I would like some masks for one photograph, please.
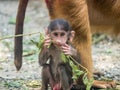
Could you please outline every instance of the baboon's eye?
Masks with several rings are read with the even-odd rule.
[[[54,37],[55,35],[57,38],[58,34],[59,33],[54,33]]]
[[[61,33],[60,37],[61,36],[64,36],[65,34],[66,33]]]

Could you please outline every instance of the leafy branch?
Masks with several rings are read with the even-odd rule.
[[[88,68],[86,68],[79,63],[73,58],[69,55],[65,55],[64,53],[61,53],[61,57],[62,59],[65,63],[68,62],[72,69],[73,75],[73,77],[72,77],[74,81],[77,81],[80,76],[83,76],[82,81],[83,79],[83,82],[86,86],[86,90],[90,90],[91,87],[93,83],[93,79],[91,79],[89,80],[87,76],[88,73],[91,73],[86,69]]]

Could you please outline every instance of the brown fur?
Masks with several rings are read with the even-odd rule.
[[[114,36],[119,35],[120,33],[120,26],[119,28],[120,24],[120,1],[118,0],[87,0],[88,2],[88,7],[90,23],[92,28],[91,29],[92,33],[95,32],[102,32],[110,34]]]
[[[48,9],[51,19],[59,18],[63,18],[67,20],[71,23],[73,30],[75,30],[76,34],[75,38],[73,42],[73,43],[78,50],[79,50],[81,58],[81,64],[85,66],[88,70],[90,72],[88,76],[90,79],[92,76],[93,68],[91,50],[91,31],[92,33],[97,32],[106,32],[116,36],[120,34],[120,0],[45,0],[49,2],[47,2]],[[17,63],[17,64],[15,63],[18,70],[20,69],[19,64],[21,65],[22,61],[22,50],[22,43],[20,38],[20,40],[16,39],[15,42],[15,46],[16,46],[15,50],[15,60]],[[18,31],[22,30],[23,28],[22,24],[17,24],[16,27],[16,34],[21,34]],[[19,11],[21,8],[21,13],[22,11],[21,7],[22,8],[26,8],[24,5],[25,3],[27,6],[27,0],[19,0],[21,1],[19,2],[24,4],[22,5],[19,5]],[[101,86],[101,82],[95,81],[94,85],[96,86],[100,84]],[[24,15],[20,15],[20,11],[18,14],[18,16],[19,16],[24,17]],[[20,21],[19,17],[17,17],[17,22],[21,22]],[[94,29],[99,28],[96,30]],[[105,87],[107,87],[106,84]],[[18,54],[16,54],[17,53],[18,51]],[[22,21],[21,23],[23,23]],[[109,28],[110,26],[110,30]],[[100,29],[101,28],[103,29]]]
[[[61,50],[57,48],[52,44],[51,45],[48,49],[47,47],[42,48],[41,52],[39,54],[39,64],[43,67],[42,70],[42,86],[41,90],[48,90],[48,84],[50,85],[51,89],[55,87],[56,84],[60,84],[61,86],[62,87],[57,90],[70,90],[70,87],[73,82],[72,77],[72,70],[68,62],[64,63],[61,59],[60,54],[61,56]],[[48,60],[49,57],[49,64],[46,64],[46,63]],[[78,57],[76,56],[78,55],[74,56],[74,57]]]
[[[20,3],[19,4],[17,16],[16,23],[15,35],[19,34],[23,34],[23,25],[25,14],[26,9],[28,1],[29,0],[20,0]],[[17,69],[18,70],[21,68],[22,64],[22,37],[16,37],[15,40],[15,47],[14,54],[15,54],[14,58],[14,62]]]

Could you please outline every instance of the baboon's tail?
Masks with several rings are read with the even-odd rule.
[[[19,5],[17,14],[16,21],[15,35],[22,34],[23,34],[23,27],[25,15],[27,5],[29,0],[19,0]],[[19,71],[22,65],[22,56],[23,48],[22,43],[23,37],[22,36],[20,37],[15,37],[15,41],[14,46],[15,47],[14,52],[14,61],[17,71]]]

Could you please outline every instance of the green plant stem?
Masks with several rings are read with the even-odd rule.
[[[1,38],[0,37],[0,41],[6,39],[17,37],[26,36],[30,36],[34,34],[38,34],[42,32],[34,32],[34,33],[22,34],[14,35],[8,36]]]
[[[73,58],[69,55],[69,56],[72,60],[72,61],[82,68],[88,73],[90,73],[87,68],[86,68],[79,63]]]

